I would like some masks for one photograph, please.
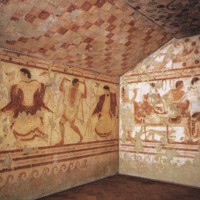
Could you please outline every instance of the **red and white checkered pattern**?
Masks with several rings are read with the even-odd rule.
[[[171,39],[164,30],[150,21],[133,9],[126,3],[122,0],[45,0],[41,1],[37,0],[22,0],[9,1],[3,0],[0,4],[0,46],[4,48],[11,49],[29,55],[35,56],[49,60],[54,59],[61,61],[67,65],[78,67],[85,69],[117,76],[121,75],[135,66],[135,65],[157,49]]]

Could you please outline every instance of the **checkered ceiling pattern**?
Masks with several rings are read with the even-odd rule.
[[[110,75],[119,76],[131,69],[138,63],[172,38],[164,29],[158,26],[136,11],[123,0],[0,0],[0,47],[21,53],[49,60],[53,60],[64,63],[69,66],[76,67]]]

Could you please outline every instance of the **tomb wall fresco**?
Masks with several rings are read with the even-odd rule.
[[[200,66],[199,62],[200,54],[200,35],[194,37],[186,38],[179,40],[174,39],[136,66],[135,69],[122,76],[120,82],[120,90],[121,94],[120,99],[120,161],[119,173],[176,183],[200,187],[200,176],[199,172],[200,168],[200,78]]]
[[[44,196],[109,176],[116,174],[118,170],[118,86],[112,77],[98,75],[98,79],[95,73],[82,70],[81,74],[74,69],[66,68],[67,70],[56,69],[56,65],[42,61],[36,65],[33,58],[32,65],[25,65],[26,61],[23,56],[16,56],[1,54],[0,69],[0,189],[0,199],[18,199],[23,200],[34,199]]]

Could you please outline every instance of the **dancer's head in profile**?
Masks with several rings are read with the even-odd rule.
[[[104,93],[107,94],[111,93],[110,92],[110,89],[108,85],[104,85],[103,90],[104,88]]]
[[[21,68],[20,71],[20,75],[22,80],[24,80],[31,79],[31,73],[28,69],[24,68]]]
[[[75,78],[72,80],[72,84],[74,87],[78,87],[79,85],[79,79]]]

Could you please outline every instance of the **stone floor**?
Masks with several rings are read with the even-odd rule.
[[[127,176],[119,175],[111,177],[91,183],[81,186],[68,190],[55,194],[39,199],[41,200],[200,200],[200,189],[189,187],[159,182],[145,179]]]

